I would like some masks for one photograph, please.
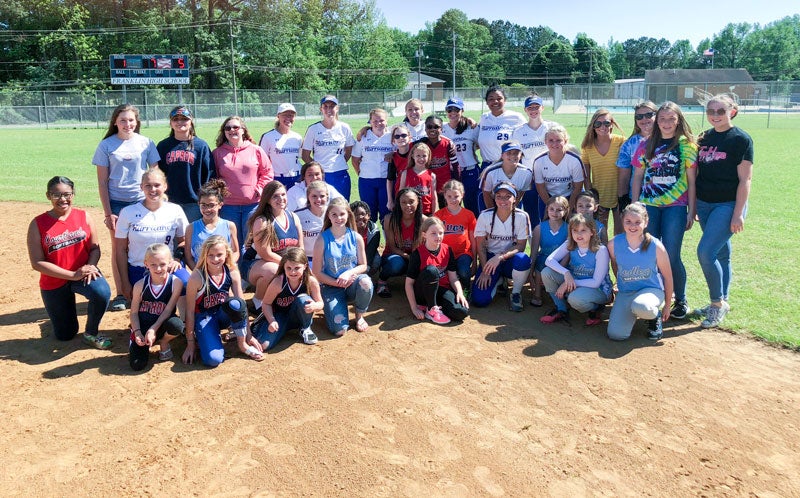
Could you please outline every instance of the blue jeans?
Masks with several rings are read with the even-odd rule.
[[[465,208],[468,209],[474,213],[476,217],[481,213],[478,207],[478,196],[483,194],[479,190],[479,185],[480,169],[477,165],[471,169],[461,171],[461,179],[465,190],[463,202]]]
[[[110,199],[109,200],[110,207],[112,214],[118,216],[123,208],[140,202],[141,201],[121,201]]]
[[[358,182],[359,196],[361,200],[368,204],[370,208],[371,221],[383,220],[388,212],[387,204],[388,200],[387,195],[386,182],[386,178],[359,178]]]
[[[351,187],[351,183],[349,173],[347,170],[343,170],[335,172],[325,173],[325,181],[332,186],[350,203]],[[385,181],[384,183],[384,191],[385,189]]]
[[[408,259],[396,254],[391,254],[386,256],[382,256],[381,267],[378,280],[385,281],[394,276],[403,276],[407,273],[408,267]]]
[[[232,221],[236,226],[237,232],[238,246],[241,254],[243,250],[244,241],[247,234],[247,221],[258,205],[258,203],[253,204],[243,205],[235,205],[223,204],[220,210],[220,217],[226,220]]]
[[[224,303],[211,312],[202,312],[195,315],[195,332],[197,344],[199,348],[201,360],[204,365],[211,367],[216,367],[224,361],[224,348],[221,338],[221,330],[228,327],[232,328],[237,337],[246,335],[247,317],[246,303],[240,298],[231,297]]]
[[[373,283],[367,274],[360,274],[351,285],[346,288],[325,285],[321,285],[321,290],[324,306],[323,310],[328,329],[335,334],[341,334],[349,328],[348,302],[353,302],[356,313],[366,313],[373,296]]]
[[[473,259],[471,254],[463,254],[455,259],[457,268],[456,272],[459,280],[462,286],[462,290],[465,292],[470,289],[471,274],[471,270]]]
[[[478,267],[472,286],[471,300],[476,307],[484,307],[489,305],[492,301],[495,295],[497,283],[501,277],[512,278],[512,272],[517,271],[526,272],[530,270],[531,264],[530,257],[524,253],[516,253],[512,258],[504,260],[498,267],[496,271],[492,274],[490,284],[484,289],[480,289],[476,283],[482,272],[482,267]],[[491,253],[487,253],[487,259],[490,259],[495,255]]]
[[[100,322],[109,304],[111,291],[107,281],[102,276],[85,285],[82,281],[71,281],[56,289],[50,290],[41,290],[41,294],[44,305],[51,322],[54,334],[58,340],[65,341],[72,339],[77,334],[79,326],[77,316],[75,294],[79,294],[88,299],[86,333],[90,335],[97,335]]]
[[[697,247],[697,256],[708,286],[710,301],[715,302],[728,299],[732,273],[731,256],[731,236],[730,225],[735,205],[735,201],[717,203],[709,203],[697,199],[697,212],[703,232]]]
[[[654,207],[655,206],[646,206],[649,218],[647,230],[652,236],[661,240],[669,257],[673,278],[675,301],[686,301],[686,271],[681,258],[681,249],[687,220],[688,208],[684,206]]]
[[[280,313],[274,313],[275,320],[279,325],[278,331],[274,332],[269,332],[269,323],[265,321],[259,323],[252,332],[255,337],[262,345],[266,345],[265,351],[271,349],[283,338],[287,331],[296,329],[301,330],[310,327],[313,319],[313,313],[306,313],[304,309],[305,305],[313,302],[312,298],[306,294],[298,294],[287,312]]]
[[[529,216],[531,228],[531,230],[538,226],[546,212],[546,205],[541,199],[534,185],[531,190],[525,191],[522,201],[522,209],[524,209]]]

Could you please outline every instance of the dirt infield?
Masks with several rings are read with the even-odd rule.
[[[412,320],[398,281],[391,300],[376,297],[368,317],[370,331],[333,340],[320,317],[314,323],[321,342],[313,347],[288,338],[261,364],[248,360],[229,346],[231,358],[216,369],[165,362],[137,375],[127,365],[127,313],[107,313],[100,327],[116,340],[112,351],[89,350],[76,339],[65,344],[54,341],[24,246],[28,222],[47,207],[43,204],[0,203],[5,216],[1,276],[7,290],[0,295],[0,388],[4,400],[0,415],[7,423],[0,436],[0,489],[4,496],[410,496],[798,496],[800,492],[800,355],[723,332],[699,330],[696,326],[668,327],[660,344],[646,341],[642,328],[625,344],[606,340],[603,327],[585,328],[581,320],[544,327],[537,322],[542,311],[529,308],[514,315],[499,301],[456,326],[441,327]],[[104,231],[101,268],[110,275],[110,236]],[[176,340],[176,359],[183,350],[183,340]]]

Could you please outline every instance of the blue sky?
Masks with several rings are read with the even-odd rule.
[[[618,41],[646,36],[671,40],[688,39],[695,47],[703,38],[711,38],[729,23],[747,22],[765,24],[800,12],[800,3],[796,0],[769,0],[757,2],[752,0],[667,0],[660,2],[641,0],[607,0],[603,1],[571,0],[560,1],[520,0],[515,1],[463,0],[458,2],[429,0],[376,0],[376,4],[385,16],[388,25],[414,34],[425,28],[425,22],[434,22],[448,9],[455,8],[464,12],[469,19],[507,20],[525,26],[547,26],[572,41],[579,32],[584,32],[604,47],[611,38]]]

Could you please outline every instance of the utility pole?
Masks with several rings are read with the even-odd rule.
[[[454,30],[452,30],[452,39],[453,43],[452,58],[452,83],[453,89],[452,96],[455,97],[456,95],[456,35]]]
[[[229,19],[229,28],[230,48],[231,64],[233,85],[234,97],[235,109],[234,114],[239,116],[238,101],[237,88],[236,73],[235,64],[233,34],[232,23],[232,19]]]
[[[415,53],[415,57],[417,57],[418,65],[418,87],[417,85],[418,94],[417,98],[422,99],[421,90],[421,60],[424,54],[421,48],[421,41],[418,45],[418,49]]]

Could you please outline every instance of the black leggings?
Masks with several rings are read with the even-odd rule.
[[[418,277],[414,282],[414,289],[416,301],[428,307],[441,306],[443,313],[449,318],[453,320],[462,321],[468,316],[468,309],[456,301],[456,294],[449,288],[444,288],[439,285],[439,273],[437,267],[430,265],[421,271]]]

